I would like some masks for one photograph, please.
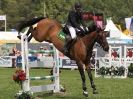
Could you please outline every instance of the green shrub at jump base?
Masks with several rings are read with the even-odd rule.
[[[133,78],[133,64],[132,62],[128,68],[128,77],[129,77]]]

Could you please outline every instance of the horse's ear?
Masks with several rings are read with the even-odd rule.
[[[100,27],[97,27],[96,30],[99,34],[100,31],[102,31],[104,30]]]
[[[110,37],[110,32],[109,31],[105,31],[105,33],[106,37]]]
[[[104,26],[102,28],[104,31],[106,27]]]

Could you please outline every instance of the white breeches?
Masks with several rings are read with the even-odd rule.
[[[72,38],[73,39],[77,37],[75,28],[71,27],[73,26],[68,26],[69,31]]]
[[[75,28],[71,26],[68,26],[69,31],[72,38],[73,39],[77,37],[76,32],[77,29],[77,31],[81,31],[80,30],[76,28],[76,29],[75,31]],[[80,27],[85,31],[82,25]],[[87,32],[88,30],[88,28],[86,27]]]
[[[80,26],[84,31],[87,30],[88,32],[88,27],[85,27],[85,29],[82,25]],[[80,31],[80,30],[79,29],[79,31]]]

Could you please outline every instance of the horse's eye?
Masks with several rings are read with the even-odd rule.
[[[106,32],[105,35],[106,37],[110,37],[110,33],[108,32]]]

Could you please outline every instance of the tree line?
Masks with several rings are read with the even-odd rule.
[[[26,20],[30,19],[34,17],[46,16],[57,20],[63,24],[66,22],[68,13],[71,8],[72,10],[73,5],[77,0],[0,0],[0,15],[6,15],[7,17],[7,30],[14,29],[19,21]],[[84,9],[84,11],[88,11],[98,13],[103,13],[104,17],[104,19],[111,17],[115,23],[122,25],[123,29],[125,26],[125,18],[127,17],[131,17],[133,14],[133,0],[79,0],[81,2]],[[4,22],[2,21],[0,21],[0,29],[4,27]]]

